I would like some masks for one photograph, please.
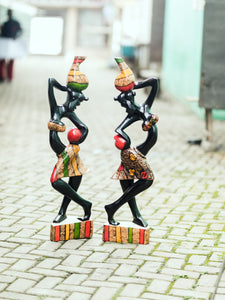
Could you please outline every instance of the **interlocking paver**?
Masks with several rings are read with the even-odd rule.
[[[120,267],[116,270],[114,274],[118,276],[130,276],[136,272],[137,270],[137,266],[133,265],[125,264],[125,263],[121,265],[120,266]]]
[[[36,281],[26,279],[22,279],[20,278],[16,280],[7,287],[7,290],[10,291],[18,292],[22,293],[29,289],[30,287],[34,286],[35,282]]]
[[[143,285],[137,284],[127,284],[122,291],[120,295],[123,296],[130,297],[128,296],[133,297],[134,297],[138,298],[143,291],[144,291],[145,287]]]
[[[149,287],[148,286],[147,291],[155,293],[160,292],[162,294],[164,294],[167,290],[169,287],[170,283],[169,281],[161,280],[154,279],[151,283]]]
[[[90,171],[83,179],[78,193],[93,202],[92,216],[94,223],[94,233],[91,240],[75,240],[55,243],[50,241],[50,225],[57,213],[63,197],[52,189],[49,179],[52,169],[56,162],[56,158],[49,145],[47,123],[49,119],[49,108],[47,96],[47,79],[54,76],[60,83],[65,84],[68,71],[71,65],[71,57],[32,57],[15,61],[15,78],[11,83],[5,82],[0,85],[1,98],[0,103],[0,162],[3,167],[0,188],[0,229],[0,299],[60,299],[126,300],[135,299],[170,300],[187,299],[211,299],[222,263],[225,251],[224,199],[225,191],[224,177],[225,157],[225,146],[224,125],[222,121],[214,121],[215,144],[219,146],[217,152],[205,152],[202,147],[191,146],[186,142],[190,138],[198,138],[204,134],[204,122],[191,112],[188,107],[162,94],[153,104],[152,111],[159,115],[159,139],[147,157],[156,177],[154,185],[136,198],[144,218],[148,221],[151,228],[149,245],[102,243],[102,226],[106,221],[104,205],[117,199],[122,193],[118,182],[109,179],[120,163],[120,153],[114,146],[114,130],[125,116],[125,111],[112,99],[118,94],[113,85],[119,70],[107,68],[108,53],[84,49],[88,56],[81,68],[88,77],[90,82],[85,94],[90,100],[77,109],[78,116],[89,126],[89,134],[86,141],[81,146],[81,158]],[[144,135],[136,124],[127,130],[137,144],[143,140]],[[119,211],[115,218],[131,221],[132,216],[126,204]],[[223,275],[218,288],[215,300],[224,299],[225,275]],[[68,210],[68,215],[82,215],[82,209],[72,202]],[[137,91],[137,102],[143,101],[146,96],[143,91]],[[56,93],[58,99],[65,100],[60,93]]]
[[[83,293],[75,292],[73,293],[72,293],[70,297],[67,299],[70,300],[76,299],[83,300],[89,300],[91,296],[87,294]]]
[[[117,289],[115,288],[100,287],[97,291],[91,298],[91,300],[97,300],[102,299],[109,300],[113,298],[117,291]]]
[[[28,294],[12,292],[7,292],[5,291],[1,293],[1,298],[4,299],[10,299],[27,300],[40,300],[40,297],[39,296],[35,296]]]

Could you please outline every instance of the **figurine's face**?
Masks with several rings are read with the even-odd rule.
[[[123,93],[122,93],[117,97],[114,99],[120,102],[121,106],[127,108],[131,106],[134,102],[134,96],[135,94],[131,91]]]
[[[72,112],[77,106],[79,106],[82,101],[82,99],[77,98],[69,102],[69,108]]]
[[[130,102],[126,99],[124,98],[119,101],[122,107],[123,107],[127,108],[129,104],[128,102]]]
[[[80,105],[83,100],[85,100],[85,98],[83,94],[79,92],[72,90],[70,90],[69,103],[69,108],[70,110],[74,110],[76,107]]]

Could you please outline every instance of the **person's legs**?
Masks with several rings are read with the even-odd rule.
[[[6,63],[4,59],[1,59],[0,62],[0,81],[4,81],[6,78],[6,68],[5,70],[6,66]]]
[[[84,208],[84,215],[82,218],[78,218],[82,221],[89,220],[91,213],[91,209],[92,203],[86,200],[79,196],[77,192],[76,192],[80,184],[81,180],[81,176],[75,176],[70,178],[69,183],[67,183],[61,179],[59,179],[56,181],[52,183],[53,188],[65,196],[62,203],[60,210],[64,215],[65,213],[70,201],[71,200],[72,200]]]
[[[7,66],[7,76],[9,81],[11,81],[13,78],[13,72],[14,60],[12,59],[10,59]]]
[[[136,182],[131,184],[125,189],[124,193],[119,199],[114,202],[110,204],[105,206],[105,209],[108,215],[108,220],[111,225],[119,225],[119,222],[115,221],[113,217],[116,211],[124,204],[146,189],[151,186],[153,181],[151,180],[144,180],[140,179]],[[131,200],[132,209],[135,209],[135,206],[133,202]]]

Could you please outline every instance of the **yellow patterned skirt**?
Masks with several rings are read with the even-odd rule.
[[[83,175],[87,173],[87,170],[83,164],[80,158],[78,153],[80,149],[78,145],[75,145],[69,144],[59,156],[58,162],[56,164],[52,173],[51,180],[52,183],[58,179],[65,177],[79,176]]]
[[[145,156],[139,151],[135,148],[127,148],[129,149],[122,150],[121,153],[121,165],[111,178],[113,179],[120,180],[140,179],[147,180],[154,180],[154,176],[152,171],[147,161]]]

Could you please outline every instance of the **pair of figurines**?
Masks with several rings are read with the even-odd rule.
[[[83,176],[87,171],[79,156],[80,145],[86,138],[88,134],[88,128],[77,116],[74,111],[81,102],[89,100],[84,95],[82,91],[87,88],[89,82],[85,74],[80,72],[80,65],[86,57],[76,56],[68,75],[66,87],[62,85],[52,78],[49,79],[48,88],[48,94],[51,114],[51,118],[48,124],[50,132],[50,144],[58,159],[51,176],[51,183],[54,189],[64,196],[60,209],[52,224],[53,231],[51,240],[63,240],[82,236],[74,231],[81,232],[84,223],[82,237],[90,237],[92,233],[92,224],[90,219],[92,204],[91,202],[81,197],[77,192]],[[157,138],[157,129],[156,124],[158,117],[150,112],[150,110],[158,89],[158,78],[150,78],[139,82],[135,82],[134,75],[122,58],[115,58],[121,72],[117,77],[115,81],[115,86],[121,93],[114,100],[119,102],[126,110],[126,116],[122,123],[116,128],[115,145],[121,152],[121,164],[112,178],[119,180],[123,193],[121,197],[114,202],[106,205],[105,209],[108,218],[108,222],[107,226],[117,227],[120,223],[115,220],[114,216],[117,211],[123,204],[128,203],[133,216],[133,223],[143,228],[147,228],[148,224],[141,214],[137,206],[135,196],[148,188],[152,185],[154,177],[151,169],[146,160],[146,155],[156,142]],[[142,128],[147,133],[147,137],[141,144],[136,147],[131,146],[131,141],[128,135],[124,131],[127,127],[139,120],[143,121]],[[71,200],[83,207],[84,213],[82,217],[77,218],[77,223],[72,221],[72,228],[67,226],[70,222],[66,215],[67,208]],[[136,93],[133,90],[142,88],[151,86],[151,90],[145,102],[141,106],[134,102]],[[66,128],[61,118],[67,118],[73,123],[75,127],[69,131],[67,136],[69,141],[69,145],[65,146],[59,136],[59,132],[64,132]],[[65,103],[59,106],[56,101],[54,93],[55,88],[67,93],[67,97]],[[66,237],[62,237],[62,233],[56,230],[60,225],[64,226],[63,230]],[[62,179],[67,177],[69,178],[68,182]],[[79,226],[75,225],[80,222]]]

